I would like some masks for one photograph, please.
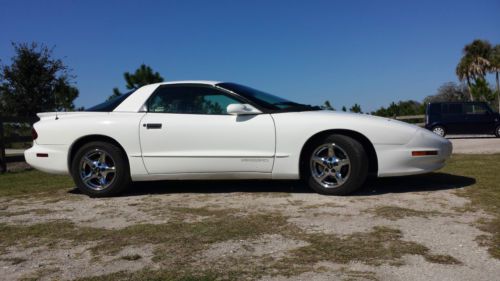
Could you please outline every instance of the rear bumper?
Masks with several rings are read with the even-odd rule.
[[[419,174],[431,172],[442,168],[452,152],[452,145],[450,141],[424,129],[419,129],[409,143],[403,146],[399,145],[384,145],[376,146],[379,162],[379,177],[399,176]],[[417,156],[412,156],[412,151],[437,151],[437,155]]]
[[[48,173],[68,175],[69,174],[67,162],[68,160],[68,155],[67,155],[69,147],[66,145],[39,145],[34,143],[33,147],[25,151],[24,154],[27,163],[34,168]],[[46,155],[48,157],[42,157]]]

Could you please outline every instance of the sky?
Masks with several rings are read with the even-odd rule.
[[[429,95],[435,94],[438,87],[447,81],[456,81],[455,67],[461,56],[463,46],[477,38],[489,40],[492,44],[500,44],[500,0],[456,1],[421,0],[415,1],[336,1],[262,0],[162,1],[145,0],[139,1],[53,1],[0,0],[0,59],[2,64],[9,64],[13,55],[12,42],[38,42],[54,48],[54,56],[63,59],[76,77],[74,81],[80,93],[75,105],[88,107],[106,100],[115,86],[125,91],[124,71],[133,72],[142,62],[150,66],[167,80],[210,80],[238,82],[297,102],[318,105],[328,99],[336,109],[358,103],[366,111],[372,111],[393,101],[413,99],[419,101]]]

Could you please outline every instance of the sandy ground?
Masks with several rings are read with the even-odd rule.
[[[482,137],[453,136],[452,136],[447,138],[453,143],[453,153],[474,154],[483,154],[500,153],[500,138],[490,137],[486,136]]]
[[[42,198],[30,198],[11,200],[0,199],[1,212],[10,212],[10,216],[0,215],[0,223],[28,225],[65,219],[80,225],[111,229],[119,229],[136,223],[147,223],[158,224],[168,222],[172,215],[166,207],[179,207],[220,209],[235,208],[242,216],[258,213],[278,213],[287,217],[288,222],[310,233],[331,233],[343,236],[358,232],[368,232],[375,226],[384,226],[402,230],[404,241],[413,241],[428,247],[434,254],[449,255],[459,260],[461,264],[432,264],[419,255],[404,255],[402,265],[383,264],[378,266],[355,262],[343,264],[328,262],[321,262],[314,266],[319,270],[307,272],[294,276],[262,276],[261,280],[470,280],[498,280],[500,273],[500,260],[492,259],[486,248],[479,245],[476,237],[487,234],[478,229],[475,223],[479,218],[489,218],[483,212],[463,210],[470,201],[456,195],[457,189],[473,184],[474,180],[470,178],[443,174],[450,179],[447,184],[429,184],[429,179],[387,179],[374,181],[363,191],[352,196],[340,197],[317,195],[296,182],[259,182],[189,183],[166,182],[152,186],[139,186],[126,196],[104,199],[92,199],[73,191],[65,194],[62,200],[52,202]],[[91,243],[75,246],[61,241],[50,247],[35,248],[24,245],[13,246],[0,256],[0,280],[13,280],[24,278],[46,269],[44,279],[69,280],[78,277],[100,275],[124,270],[135,271],[145,267],[160,268],[153,258],[155,245],[147,244],[126,248],[114,255],[101,257],[96,263],[89,250],[95,244]],[[227,241],[212,244],[209,248],[197,254],[200,260],[218,262],[231,258],[242,258],[251,261],[263,256],[270,256],[274,259],[282,259],[291,251],[308,244],[304,241],[287,239],[278,232],[247,240]],[[398,218],[377,217],[372,210],[385,206],[398,207],[434,213],[429,217],[410,216]],[[139,254],[142,258],[135,260],[123,260],[118,257],[128,254]],[[199,221],[206,218],[194,215],[188,221]],[[17,259],[24,260],[18,264],[13,264],[8,260]]]

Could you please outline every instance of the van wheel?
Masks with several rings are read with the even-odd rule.
[[[496,128],[495,133],[496,137],[499,137],[500,139],[500,126],[499,124]]]
[[[446,131],[444,127],[437,125],[439,126],[435,126],[432,128],[432,132],[433,132],[438,135],[442,137],[446,136]]]

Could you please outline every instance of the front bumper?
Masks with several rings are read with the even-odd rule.
[[[411,140],[405,145],[376,145],[379,162],[379,177],[400,176],[426,173],[434,171],[443,167],[446,161],[450,156],[452,152],[452,145],[450,141],[424,129],[419,129]],[[412,151],[437,151],[437,155],[416,156],[412,156]]]
[[[58,174],[69,175],[68,166],[68,151],[69,147],[66,145],[39,145],[34,143],[32,147],[24,152],[25,159],[28,164],[36,169],[49,173]],[[44,154],[48,156],[44,158]]]

